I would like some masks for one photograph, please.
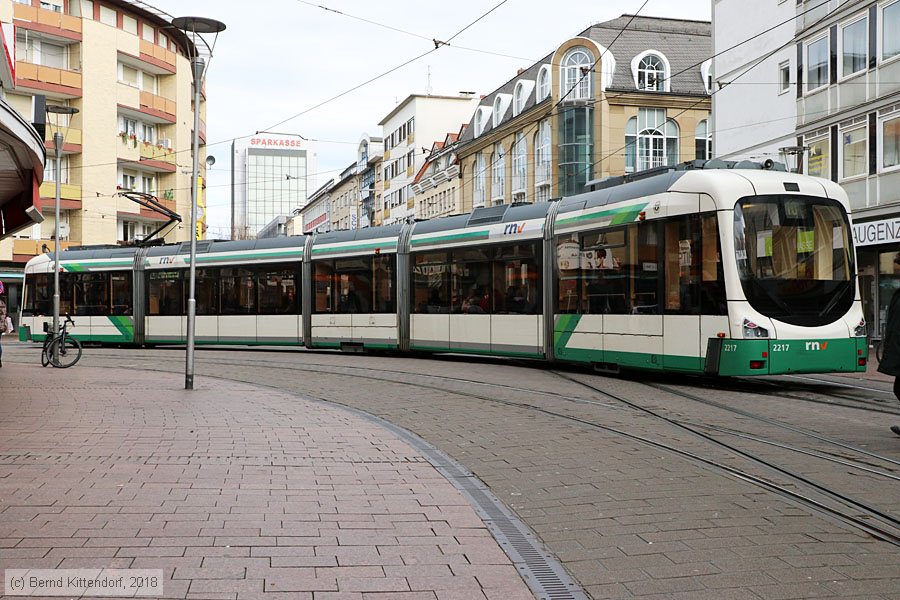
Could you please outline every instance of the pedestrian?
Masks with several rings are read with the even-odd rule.
[[[893,293],[888,309],[887,318],[882,341],[883,347],[882,359],[878,366],[878,371],[895,377],[893,389],[895,395],[900,401],[900,288]],[[900,251],[894,258],[895,269],[900,268]],[[900,435],[900,425],[892,425],[891,429],[895,434]]]
[[[2,368],[2,338],[4,334],[12,334],[14,331],[12,320],[8,314],[6,304],[2,298],[0,298],[0,368]]]

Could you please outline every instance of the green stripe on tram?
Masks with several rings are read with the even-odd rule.
[[[610,225],[618,225],[633,222],[647,206],[647,203],[589,213],[579,215],[570,217],[559,218],[556,223],[557,226],[561,226],[602,219],[609,217],[613,217]]]
[[[386,240],[381,242],[370,242],[343,246],[331,247],[313,247],[312,254],[316,254],[337,253],[364,250],[369,250],[382,248],[387,249],[395,249],[397,245],[397,240]]]
[[[134,338],[134,328],[132,318],[128,316],[109,316],[108,318],[110,321],[117,329],[125,341],[131,342]]]
[[[490,237],[490,231],[484,230],[442,235],[426,238],[412,238],[411,246],[431,244],[449,241],[474,240],[487,239]]]

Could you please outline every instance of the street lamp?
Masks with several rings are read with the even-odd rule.
[[[64,142],[64,134],[61,130],[61,126],[58,122],[53,137],[55,157],[55,227],[54,260],[54,283],[52,336],[59,330],[60,318],[60,283],[59,279],[60,267],[60,208],[61,186],[61,161]],[[78,108],[58,105],[47,105],[46,112],[50,114],[71,116],[79,112]],[[58,351],[60,345],[56,344],[54,348],[54,352]],[[52,130],[52,120],[48,120]],[[65,128],[68,129],[69,125],[68,120]]]
[[[225,24],[217,20],[201,17],[179,17],[172,20],[172,25],[189,35],[192,43],[187,49],[190,54],[194,91],[194,118],[192,162],[191,211],[189,282],[185,377],[185,389],[192,390],[194,386],[194,357],[196,310],[196,251],[198,200],[199,142],[199,108],[202,84],[207,62],[200,54],[198,40],[206,47],[210,60],[219,33],[226,28]],[[215,34],[211,47],[200,34]]]

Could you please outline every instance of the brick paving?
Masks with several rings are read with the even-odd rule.
[[[182,391],[183,379],[177,374],[80,366],[68,370],[42,369],[31,360],[38,355],[13,344],[6,346],[0,384],[0,568],[108,568],[163,569],[165,598],[232,599],[483,599],[533,598],[526,585],[465,499],[414,449],[379,426],[335,408],[270,388],[204,377],[195,392]]]
[[[519,407],[475,398],[473,394],[513,403],[531,404],[703,452],[702,445],[645,416],[591,394],[583,388],[539,369],[518,367],[507,362],[473,359],[433,360],[302,352],[208,352],[198,354],[197,374],[258,383],[351,405],[382,417],[418,434],[470,469],[535,530],[541,539],[594,598],[691,599],[864,598],[870,600],[900,597],[900,552],[894,547],[739,480],[631,440]],[[900,460],[900,443],[886,428],[885,415],[787,399],[708,391],[702,394],[765,416],[795,423]],[[882,508],[898,504],[897,487],[808,456],[771,452],[773,457],[793,470],[845,486]],[[83,359],[89,365],[112,365],[177,372],[183,367],[182,351],[91,349]],[[497,570],[491,563],[498,549],[471,548],[460,557],[458,547],[440,546],[404,559],[404,566],[432,566],[435,554],[441,561],[452,555],[477,565],[449,562],[454,576],[469,570],[482,587]],[[745,419],[720,414],[707,407],[653,391],[643,400],[692,419],[749,428]],[[440,569],[419,574],[417,581],[429,581],[438,597],[468,597],[470,582],[450,589]],[[597,378],[605,389],[630,397],[649,392],[636,379]],[[594,400],[594,405],[570,405],[543,392],[562,394]],[[38,351],[17,348],[10,360],[34,363]],[[292,566],[291,560],[273,554],[269,565]],[[486,387],[480,382],[508,384],[520,390]],[[747,466],[721,455],[715,459]],[[179,558],[192,557],[189,546]],[[203,376],[201,386],[214,381]]]

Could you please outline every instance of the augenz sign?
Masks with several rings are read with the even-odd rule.
[[[856,246],[863,246],[899,242],[900,240],[900,217],[886,220],[860,223],[853,224],[853,232],[854,242]]]

